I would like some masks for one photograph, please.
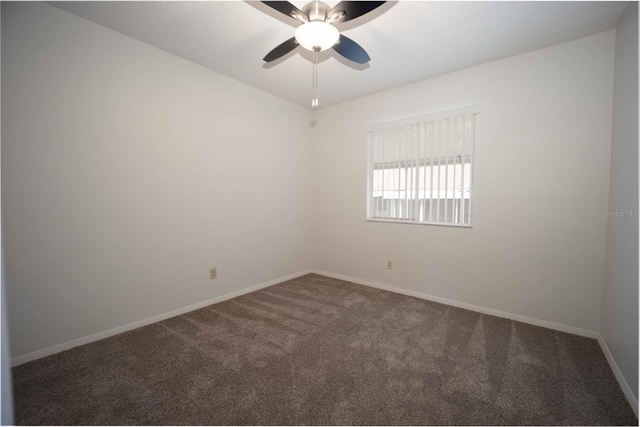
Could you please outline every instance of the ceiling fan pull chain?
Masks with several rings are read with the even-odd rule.
[[[317,107],[318,105],[318,81],[317,60],[317,56],[319,49],[314,47],[313,54],[313,92],[312,107]]]

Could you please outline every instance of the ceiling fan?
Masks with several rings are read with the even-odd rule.
[[[264,58],[264,62],[271,62],[286,54],[300,45],[311,51],[323,51],[331,47],[342,56],[357,63],[363,64],[369,61],[370,57],[362,47],[352,40],[345,36],[340,34],[338,30],[333,24],[339,22],[346,22],[359,17],[375,9],[385,3],[385,1],[342,1],[331,9],[327,4],[317,1],[310,2],[300,10],[288,1],[263,1],[263,3],[282,13],[299,21],[303,24],[295,30],[295,35],[272,50]]]
[[[371,59],[366,51],[356,42],[341,34],[334,24],[341,22],[346,22],[359,17],[381,6],[386,1],[342,1],[332,8],[328,5],[319,1],[314,1],[307,4],[301,9],[287,1],[263,1],[261,2],[283,14],[291,17],[302,23],[295,31],[294,36],[279,45],[268,53],[263,59],[267,63],[274,61],[300,46],[313,52],[313,62],[314,66],[313,75],[314,97],[312,101],[312,107],[318,106],[317,89],[317,53],[332,48],[343,57],[360,64],[365,64]]]

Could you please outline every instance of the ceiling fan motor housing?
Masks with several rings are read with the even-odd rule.
[[[315,21],[325,21],[327,17],[327,13],[331,10],[331,7],[325,3],[317,1],[312,1],[306,5],[302,8],[302,12],[307,16],[310,22]]]

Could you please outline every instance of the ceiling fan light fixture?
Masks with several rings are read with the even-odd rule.
[[[295,38],[301,46],[311,51],[318,47],[321,52],[335,45],[340,36],[338,29],[332,25],[322,21],[313,21],[311,22],[305,23],[297,28],[295,32]]]

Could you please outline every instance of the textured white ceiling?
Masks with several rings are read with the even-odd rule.
[[[336,25],[339,29],[366,49],[372,59],[366,66],[351,63],[331,50],[320,53],[319,76],[320,108],[441,74],[576,39],[616,27],[628,2],[425,2],[401,1],[387,3],[374,11],[352,21]],[[268,66],[261,60],[267,52],[293,35],[298,22],[279,13],[259,2],[224,1],[212,2],[51,2],[57,7],[305,107],[311,108],[311,54],[300,47]],[[292,1],[300,9],[306,2]],[[329,1],[332,7],[338,1]]]

